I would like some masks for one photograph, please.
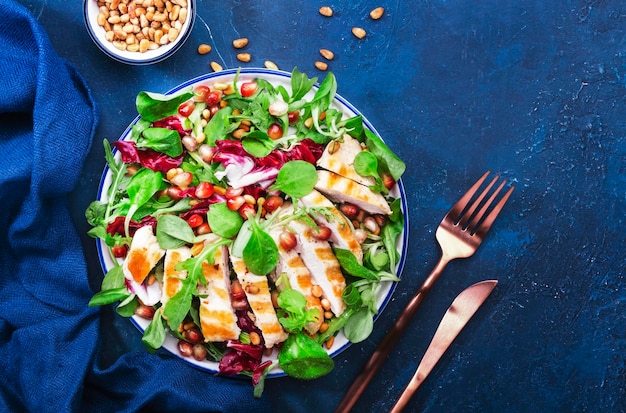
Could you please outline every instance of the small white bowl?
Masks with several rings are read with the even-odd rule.
[[[171,56],[182,46],[189,36],[192,30],[194,24],[196,11],[196,0],[187,0],[187,8],[188,12],[187,17],[176,40],[165,45],[162,45],[155,49],[142,52],[133,52],[119,49],[111,42],[105,38],[105,29],[98,24],[99,7],[96,0],[84,0],[84,18],[88,33],[96,45],[108,56],[120,62],[132,65],[145,65],[159,62]]]

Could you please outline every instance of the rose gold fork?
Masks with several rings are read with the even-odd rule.
[[[514,189],[512,185],[493,207],[492,205],[506,184],[506,180],[502,181],[485,202],[485,199],[500,177],[496,175],[481,193],[476,197],[477,192],[491,172],[487,171],[452,207],[443,219],[436,231],[436,237],[441,249],[441,258],[381,342],[361,372],[346,393],[334,413],[347,413],[354,405],[384,361],[416,313],[419,307],[446,266],[453,259],[471,257],[483,240]]]

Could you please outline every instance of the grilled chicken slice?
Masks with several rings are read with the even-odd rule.
[[[161,285],[157,282],[144,282],[153,269],[165,254],[165,250],[161,249],[155,236],[153,235],[151,226],[145,226],[140,228],[136,231],[132,241],[131,246],[122,265],[122,270],[128,284],[130,291],[137,295],[143,304],[150,306],[157,304],[161,298]]]
[[[306,298],[306,309],[318,309],[319,313],[319,318],[314,322],[309,323],[304,327],[309,333],[314,334],[318,331],[323,320],[323,310],[321,304],[320,299],[312,294],[313,281],[310,273],[298,253],[291,249],[287,251],[280,246],[280,235],[284,229],[279,227],[271,229],[269,233],[278,246],[279,258],[277,266],[275,270],[271,275],[274,282],[283,274],[285,274],[292,289],[298,291]],[[280,284],[276,286],[280,292],[284,289],[284,285]]]
[[[165,256],[164,263],[163,284],[161,300],[162,305],[165,306],[168,300],[176,294],[181,289],[182,285],[181,280],[187,278],[187,271],[185,270],[179,271],[175,268],[177,264],[186,260],[192,256],[190,247],[182,246],[178,248],[167,250]]]
[[[392,212],[384,197],[380,194],[374,192],[366,186],[344,177],[335,173],[323,170],[318,170],[318,181],[314,188],[321,192],[332,200],[339,203],[347,202],[355,205],[364,210],[373,214],[379,214],[390,215]]]
[[[151,226],[143,226],[136,231],[133,237],[130,248],[123,263],[123,272],[126,278],[141,285],[150,272],[164,255],[165,251],[159,245],[156,236],[153,234]]]
[[[266,348],[271,348],[278,343],[282,342],[287,339],[287,334],[283,329],[278,320],[275,310],[273,306],[267,277],[254,274],[250,272],[241,258],[236,257],[231,254],[230,259],[238,279],[246,295],[246,297],[255,317],[255,325],[261,330],[264,340]]]
[[[198,284],[198,290],[201,295],[199,313],[202,333],[206,342],[219,342],[238,339],[241,331],[237,323],[237,319],[231,301],[230,288],[231,284],[228,262],[228,252],[226,246],[221,246],[216,249],[214,257],[214,264],[202,262],[202,269],[207,285]],[[205,248],[209,248],[211,243],[215,242],[218,238],[205,240]]]
[[[360,142],[348,134],[345,134],[342,141],[336,141],[327,145],[322,155],[317,163],[318,166],[342,176],[353,180],[365,186],[375,185],[375,180],[371,177],[364,177],[357,173],[354,167],[354,160],[359,153],[363,151]]]
[[[343,301],[342,296],[346,283],[339,264],[328,242],[314,238],[313,233],[314,229],[299,221],[294,220],[289,222],[287,225],[297,237],[298,242],[295,249],[310,272],[314,283],[320,286],[324,293],[324,297],[329,301],[331,311],[337,316],[341,315],[346,307]]]
[[[360,263],[362,263],[363,257],[363,252],[360,244],[356,239],[352,230],[352,227],[344,215],[336,208],[334,204],[318,191],[314,190],[300,199],[301,203],[308,208],[324,208],[326,213],[330,214],[330,217],[322,213],[311,212],[309,213],[318,225],[322,225],[327,227],[331,230],[331,234],[330,242],[337,248],[346,249],[352,252]]]

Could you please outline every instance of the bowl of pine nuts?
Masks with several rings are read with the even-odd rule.
[[[84,19],[90,36],[96,45],[108,56],[120,62],[133,65],[143,65],[157,63],[173,55],[184,43],[191,32],[195,18],[195,0],[84,0]]]

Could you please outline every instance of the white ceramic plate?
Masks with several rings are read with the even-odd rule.
[[[262,69],[240,69],[238,84],[260,78],[266,80],[275,86],[282,85],[290,90],[291,73]],[[404,231],[400,234],[397,244],[401,257],[397,266],[396,272],[400,277],[406,257],[408,227],[407,204],[402,179],[391,189],[391,194],[396,198],[400,197],[402,209],[404,216]],[[202,84],[211,85],[217,82],[226,83],[232,83],[237,71],[233,69],[205,75],[192,79],[178,86],[165,94],[171,95]],[[168,334],[163,347],[174,355],[195,366],[213,373],[218,372],[218,363],[207,361],[199,362],[192,358],[182,357],[178,350],[177,339]],[[377,318],[379,317],[393,294],[397,283],[386,282],[377,299],[378,313]],[[343,111],[346,118],[362,114],[346,100],[337,94],[333,103],[336,109]],[[107,251],[107,246],[99,239],[97,243],[98,252],[103,270],[106,274],[115,264]],[[333,347],[328,352],[331,357],[336,357],[351,344],[345,337],[342,331],[336,337]],[[111,182],[111,173],[107,166],[102,176],[98,193],[98,199],[106,202],[106,194]],[[143,332],[150,321],[134,315],[131,319],[138,329]],[[122,135],[120,139],[125,139],[130,136],[132,125],[139,121],[138,116]],[[363,125],[380,137],[378,133],[364,116]],[[279,377],[285,374],[279,369],[274,369],[267,377]],[[275,354],[265,358],[276,358]]]
[[[126,51],[117,49],[114,45],[105,38],[105,31],[103,27],[99,26],[97,20],[99,12],[98,4],[96,0],[84,0],[84,17],[85,23],[88,33],[96,45],[108,56],[120,62],[133,65],[143,65],[157,63],[171,56],[184,44],[191,32],[195,21],[195,0],[188,0],[188,15],[179,35],[175,41],[162,46],[156,49],[147,51],[143,53]]]

